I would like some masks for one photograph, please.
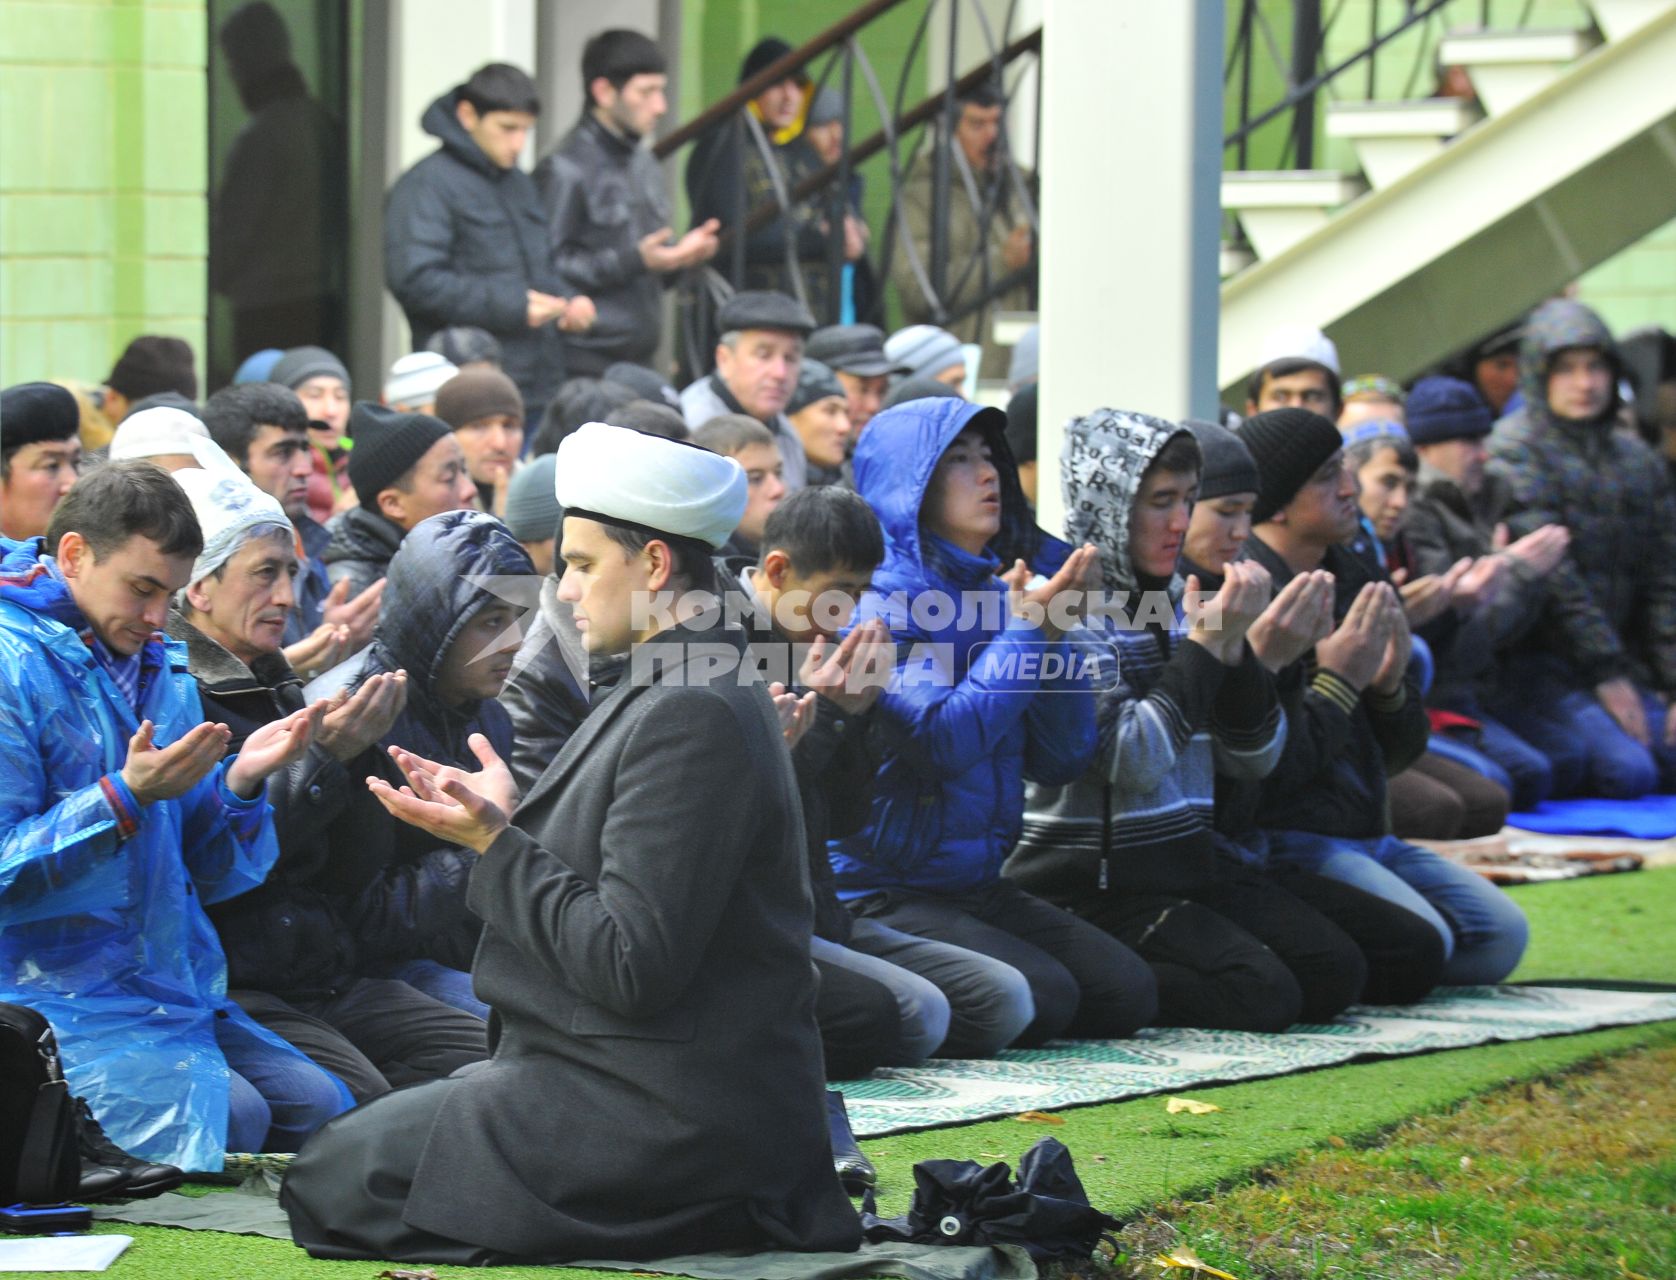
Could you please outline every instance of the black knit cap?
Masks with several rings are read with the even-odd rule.
[[[133,339],[116,362],[105,384],[131,401],[164,391],[174,391],[193,401],[197,394],[197,379],[192,348],[181,338],[158,335],[143,335]]]
[[[1288,407],[1254,415],[1243,423],[1237,434],[1248,449],[1257,468],[1259,482],[1256,490],[1258,497],[1252,513],[1253,521],[1260,524],[1289,503],[1303,486],[1343,445],[1342,437],[1331,419],[1304,409]]]
[[[781,38],[769,36],[762,39],[747,54],[741,66],[738,82],[742,84],[793,50],[793,46]],[[798,69],[787,76],[802,85],[808,83],[808,76],[805,70]]]
[[[1259,491],[1259,475],[1257,465],[1248,446],[1237,434],[1218,423],[1190,419],[1183,423],[1192,433],[1199,444],[1202,462],[1198,495],[1200,499],[1214,499],[1232,494],[1255,493]]]
[[[410,471],[437,441],[451,435],[451,428],[440,419],[427,414],[397,411],[369,401],[357,401],[351,412],[349,431],[354,443],[348,463],[349,477],[360,503],[370,511],[377,511],[377,494],[394,484]]]
[[[49,382],[37,381],[17,385],[0,391],[0,446],[9,451],[27,444],[66,441],[78,435],[80,417],[78,404],[73,394],[65,388]]]

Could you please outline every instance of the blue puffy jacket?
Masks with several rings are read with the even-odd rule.
[[[1008,615],[1004,586],[996,576],[1003,564],[1022,557],[1038,572],[1054,572],[1070,550],[1033,524],[1004,435],[1004,414],[950,397],[909,402],[876,416],[863,434],[853,457],[857,488],[878,515],[887,539],[885,560],[857,611],[856,622],[882,617],[897,643],[897,669],[873,716],[883,751],[866,828],[828,846],[843,898],[894,887],[930,893],[963,893],[992,883],[1021,832],[1025,779],[1061,786],[1082,775],[1094,757],[1096,738],[1093,696],[1064,641],[1048,641],[1039,627]],[[986,555],[974,557],[922,531],[919,514],[933,471],[944,450],[969,426],[984,431],[1001,476],[1003,527]],[[953,611],[927,609],[927,593],[940,593],[955,602]]]
[[[0,702],[0,948],[0,998],[40,1011],[56,1029],[71,1089],[85,1098],[115,1143],[139,1156],[197,1171],[221,1171],[228,1115],[229,1070],[216,1042],[215,1019],[228,1017],[265,1042],[306,1062],[300,1053],[247,1018],[226,996],[226,960],[203,905],[227,900],[260,884],[279,853],[265,794],[243,801],[225,786],[226,760],[182,797],[140,807],[119,776],[138,718],[80,634],[85,624],[65,584],[42,560],[42,540],[0,541],[0,667],[8,684]],[[139,717],[152,719],[159,748],[177,740],[204,719],[183,644],[156,638],[142,658],[153,674],[143,688]]]

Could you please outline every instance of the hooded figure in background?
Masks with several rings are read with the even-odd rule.
[[[344,243],[348,215],[341,124],[312,97],[291,55],[291,40],[283,19],[267,0],[256,0],[235,10],[220,27],[219,40],[238,95],[249,117],[232,142],[212,208],[210,268],[212,289],[228,298],[233,307],[234,351],[240,357],[267,347],[288,348],[317,343],[335,351],[344,346],[342,261],[327,248]]]
[[[1644,441],[1616,428],[1621,363],[1609,331],[1594,312],[1570,300],[1551,300],[1531,313],[1520,348],[1521,408],[1498,423],[1490,439],[1490,472],[1505,479],[1513,492],[1506,523],[1515,538],[1550,523],[1564,524],[1571,533],[1568,555],[1550,577],[1549,608],[1503,685],[1514,692],[1492,708],[1522,737],[1552,757],[1577,740],[1590,742],[1589,793],[1621,798],[1676,788],[1676,720],[1664,714],[1664,700],[1676,694],[1676,500],[1664,462]]]

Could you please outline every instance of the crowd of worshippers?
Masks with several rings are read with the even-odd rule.
[[[190,349],[173,338],[136,338],[96,395],[35,381],[0,392],[0,758],[0,994],[49,1018],[81,1106],[88,1177],[144,1195],[239,1151],[299,1151],[283,1193],[298,1240],[320,1256],[447,1261],[649,1257],[729,1247],[854,1248],[858,1227],[842,1193],[871,1177],[821,1080],[1164,1025],[1266,1032],[1509,976],[1527,945],[1525,917],[1501,888],[1420,841],[1495,832],[1510,809],[1565,795],[1636,796],[1676,784],[1676,516],[1666,462],[1623,421],[1622,359],[1606,326],[1578,302],[1551,300],[1447,376],[1346,379],[1319,331],[1277,330],[1240,413],[1204,423],[1099,407],[1072,418],[1038,478],[1034,344],[1016,362],[1007,411],[968,401],[971,352],[935,327],[817,326],[802,301],[769,288],[738,292],[721,307],[714,369],[677,393],[651,365],[641,312],[595,352],[600,374],[559,384],[528,434],[528,406],[560,329],[532,293],[517,348],[470,306],[525,307],[489,260],[448,261],[463,231],[511,207],[477,188],[528,177],[492,158],[506,112],[468,83],[426,117],[444,145],[392,191],[436,253],[412,274],[446,298],[374,399],[357,397],[342,360],[317,346],[259,353],[200,406]],[[591,79],[592,110],[570,138],[640,173],[632,75]],[[594,313],[656,302],[656,245],[592,245]],[[1061,486],[1064,529],[1038,527],[1037,482]],[[567,203],[624,228],[592,177]]]

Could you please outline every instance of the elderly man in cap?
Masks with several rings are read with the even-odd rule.
[[[907,372],[906,367],[885,354],[885,334],[872,324],[831,325],[815,331],[808,340],[804,354],[823,363],[835,374],[847,397],[851,426],[857,437],[880,409],[892,375]]]
[[[356,597],[381,578],[407,532],[428,517],[445,511],[471,509],[476,495],[463,452],[453,432],[440,420],[425,414],[400,412],[364,401],[356,404],[352,417],[355,445],[348,472],[360,504],[344,512],[331,525],[332,537],[322,557],[333,584],[347,578]]]
[[[19,541],[45,534],[53,508],[74,485],[83,455],[79,438],[80,409],[71,391],[50,382],[31,382],[0,391],[0,535]]]
[[[143,459],[172,472],[199,465],[195,453],[196,443],[209,439],[209,432],[203,421],[192,413],[180,408],[161,407],[141,410],[128,416],[114,434],[107,451],[111,462]]]
[[[556,495],[565,509],[562,587],[590,655],[627,655],[624,672],[521,801],[509,770],[484,739],[473,740],[482,768],[471,775],[398,750],[409,789],[370,784],[392,814],[477,853],[467,901],[485,924],[473,971],[477,991],[493,1008],[489,1067],[380,1099],[325,1131],[290,1171],[282,1195],[297,1241],[316,1256],[467,1263],[647,1258],[718,1249],[853,1250],[861,1235],[831,1163],[810,960],[811,909],[795,778],[772,700],[763,686],[740,678],[740,640],[647,604],[660,593],[714,588],[712,556],[743,513],[746,483],[738,464],[679,443],[589,423],[561,444]]]
[[[784,479],[788,490],[795,491],[807,484],[807,466],[803,448],[784,411],[797,385],[804,340],[815,327],[807,308],[787,295],[769,291],[747,291],[736,294],[720,307],[716,319],[721,334],[715,354],[716,371],[690,385],[681,393],[681,410],[692,430],[721,414],[743,414],[757,419],[775,435],[784,467]]]
[[[351,696],[329,699],[308,753],[267,779],[281,856],[261,887],[209,909],[227,954],[229,993],[254,1020],[299,1048],[346,1083],[358,1102],[418,1080],[442,1077],[486,1054],[483,1022],[395,980],[358,974],[358,939],[337,896],[356,821],[378,824],[383,814],[360,780],[381,767],[379,741],[403,710],[408,687],[403,671],[369,680]],[[168,634],[182,644],[206,714],[230,727],[230,751],[238,751],[249,734],[304,707],[303,683],[278,647],[299,570],[292,529],[280,504],[254,486],[218,449],[200,450],[204,467],[175,473],[197,513],[205,544],[169,617]]]

